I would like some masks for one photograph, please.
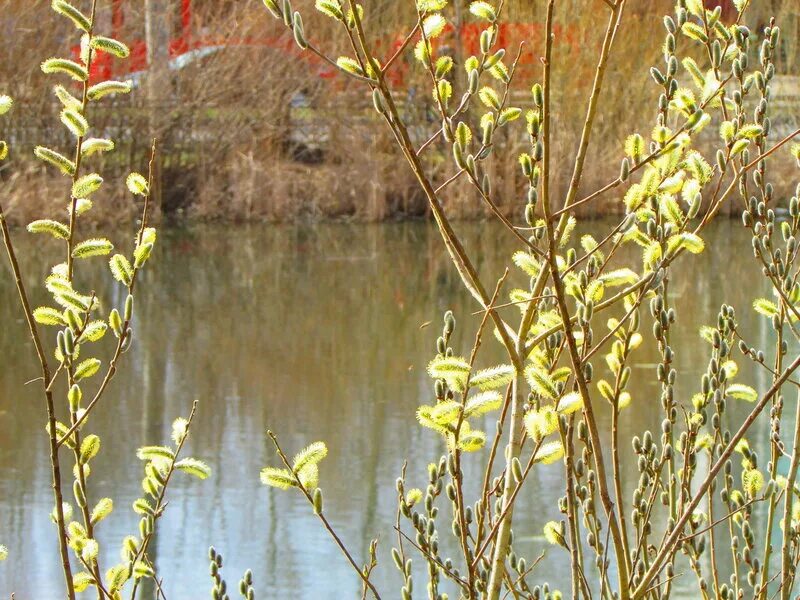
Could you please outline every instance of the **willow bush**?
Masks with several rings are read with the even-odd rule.
[[[27,323],[41,371],[42,395],[46,409],[54,506],[51,516],[59,550],[67,598],[74,599],[77,593],[93,589],[98,599],[122,598],[123,592],[136,599],[141,580],[152,578],[160,591],[160,577],[148,551],[159,521],[167,505],[166,492],[174,473],[184,472],[204,480],[211,473],[206,463],[180,455],[190,430],[196,403],[188,418],[177,418],[172,425],[171,444],[140,447],[135,456],[143,462],[142,496],[131,507],[141,517],[138,530],[120,541],[121,551],[101,547],[94,535],[114,510],[114,501],[91,480],[92,465],[101,450],[101,438],[90,431],[91,415],[106,396],[134,338],[134,290],[156,242],[156,230],[148,225],[153,159],[151,154],[149,176],[131,172],[124,181],[131,198],[141,203],[140,226],[124,249],[118,252],[106,236],[87,237],[81,231],[81,220],[104,190],[104,178],[91,167],[97,155],[114,151],[114,140],[90,136],[93,109],[109,96],[131,92],[131,81],[90,82],[91,61],[101,51],[123,60],[130,54],[124,43],[99,34],[94,28],[96,0],[88,15],[64,0],[52,0],[52,9],[76,27],[81,50],[78,59],[52,57],[41,62],[41,70],[54,78],[53,92],[60,104],[59,119],[75,142],[68,148],[35,147],[34,156],[64,177],[64,221],[47,214],[27,225],[30,234],[53,238],[60,260],[40,284],[47,293],[48,304],[34,308],[18,262],[5,213],[0,205],[0,228],[19,297],[22,313]],[[120,306],[110,306],[93,291],[101,286],[89,264],[98,257],[108,261],[108,274],[122,287],[124,300]],[[105,365],[95,355],[100,353],[99,345],[111,338],[111,360]],[[14,108],[10,97],[0,96],[0,115]],[[0,160],[8,158],[9,143],[0,141]],[[9,551],[3,548],[0,557],[5,558]]]
[[[369,9],[351,0],[316,0],[317,11],[340,26],[347,43],[330,53],[314,40],[312,18],[293,9],[290,0],[263,0],[270,14],[290,29],[299,47],[318,56],[364,87],[423,190],[451,260],[484,316],[470,348],[451,347],[456,318],[448,311],[428,371],[432,380],[430,399],[416,411],[419,424],[441,438],[444,452],[422,475],[403,472],[397,481],[397,538],[390,554],[403,582],[400,590],[380,592],[370,577],[377,565],[376,540],[364,560],[355,558],[326,519],[318,465],[328,451],[319,441],[289,460],[271,431],[281,464],[263,469],[262,482],[279,489],[297,489],[326,527],[363,583],[363,596],[444,599],[455,591],[459,598],[581,598],[662,599],[676,596],[676,578],[696,578],[695,598],[791,598],[800,553],[800,398],[795,374],[800,361],[788,348],[799,339],[798,197],[780,198],[767,170],[770,156],[790,150],[800,161],[800,145],[789,146],[799,130],[780,140],[771,139],[771,89],[782,36],[774,19],[757,32],[744,25],[750,0],[735,0],[736,14],[728,20],[701,0],[680,0],[663,21],[662,61],[651,67],[652,129],[630,134],[621,148],[602,147],[609,183],[589,193],[581,185],[592,136],[608,94],[603,82],[625,18],[626,0],[601,0],[586,8],[606,23],[578,146],[569,163],[572,173],[565,195],[556,197],[550,184],[567,165],[550,160],[560,132],[554,127],[551,72],[560,59],[554,43],[554,0],[546,0],[545,44],[541,77],[524,101],[509,93],[521,51],[499,45],[497,31],[507,9],[505,0],[470,2],[469,12],[482,26],[479,54],[457,63],[439,39],[456,9],[445,0],[416,0],[416,16],[399,51],[379,58],[368,41]],[[738,205],[742,223],[752,234],[752,248],[728,248],[730,259],[747,260],[751,252],[773,294],[746,307],[720,306],[718,319],[699,330],[709,359],[700,381],[680,381],[695,394],[679,395],[672,332],[680,325],[669,286],[684,274],[680,263],[705,250],[703,232],[726,205]],[[531,472],[549,464],[561,465],[564,494],[557,504],[563,519],[545,524],[543,535],[571,566],[570,588],[557,592],[514,545],[514,512],[524,511]],[[493,286],[483,282],[442,205],[458,180],[466,181],[520,246]],[[439,118],[426,143],[415,145],[408,131],[424,125],[407,117],[389,75],[403,54],[412,53],[427,76]],[[625,216],[601,236],[572,239],[576,209],[615,196]],[[526,186],[519,191],[518,222],[504,216],[490,175],[496,162],[518,161]],[[661,410],[662,430],[620,440],[619,424],[629,410]],[[766,318],[771,325],[772,339],[762,349],[739,333],[739,318]],[[441,181],[433,178],[422,158],[435,147],[453,149],[449,175]],[[507,364],[482,365],[480,350],[489,325],[507,355]],[[517,157],[498,157],[492,142],[503,131],[526,139],[526,151]],[[751,361],[772,380],[762,391],[739,379],[737,361]],[[655,343],[660,356],[657,368],[633,373],[638,346]],[[633,398],[627,390],[632,377],[646,377],[660,389],[659,398]],[[638,476],[630,487],[621,484],[620,453],[633,451],[638,458]],[[747,443],[759,426],[769,431],[769,457],[760,457]],[[622,265],[615,255],[625,244],[641,247],[641,261]],[[506,289],[510,269],[530,278],[526,288]],[[751,402],[753,410],[740,422],[731,414],[730,403]],[[783,413],[796,416],[791,431],[781,430]],[[710,155],[699,143],[702,136],[716,140]],[[788,475],[778,474],[778,460],[790,459]],[[252,578],[247,575],[240,591],[251,598]],[[211,557],[215,577],[222,562],[214,551]],[[755,511],[763,511],[767,521],[756,528]],[[469,480],[477,465],[483,478]],[[471,120],[469,106],[483,113]]]
[[[263,0],[270,13],[290,29],[298,45],[364,86],[426,197],[452,262],[483,315],[471,347],[453,348],[456,315],[446,312],[430,365],[431,396],[415,413],[420,426],[441,439],[443,452],[419,475],[400,468],[391,562],[403,581],[398,591],[379,590],[371,577],[379,567],[380,537],[370,543],[367,557],[354,556],[328,519],[320,482],[327,445],[316,441],[290,458],[270,430],[279,461],[260,472],[265,485],[301,494],[363,583],[363,596],[497,598],[615,598],[634,600],[676,597],[676,578],[695,578],[699,598],[791,598],[800,554],[800,384],[795,375],[800,359],[788,350],[799,336],[800,270],[797,264],[800,200],[780,198],[768,172],[768,159],[789,149],[800,162],[800,144],[790,145],[799,130],[780,140],[771,139],[770,103],[781,30],[773,20],[759,32],[743,25],[750,1],[739,0],[733,23],[698,0],[679,0],[673,15],[664,17],[663,63],[650,68],[656,101],[651,131],[631,134],[622,148],[604,150],[614,172],[605,186],[588,193],[581,185],[592,134],[604,103],[604,78],[625,14],[626,0],[596,1],[607,23],[567,192],[557,199],[550,185],[557,169],[550,152],[559,135],[552,123],[551,69],[558,59],[553,42],[555,0],[547,0],[542,75],[521,107],[509,92],[518,61],[496,39],[506,2],[472,1],[468,12],[483,25],[479,53],[457,64],[436,41],[447,28],[448,0],[416,0],[416,18],[399,50],[380,61],[372,52],[364,29],[370,14],[353,0],[317,0],[316,9],[342,31],[349,45],[330,56],[313,42],[290,0]],[[92,111],[106,96],[131,92],[128,81],[90,82],[92,58],[101,50],[124,60],[128,47],[94,31],[95,1],[88,15],[64,0],[53,0],[52,8],[77,28],[82,50],[78,59],[48,58],[41,68],[60,82],[52,89],[61,106],[59,119],[75,142],[70,148],[36,147],[35,157],[65,177],[65,221],[45,215],[27,225],[30,234],[54,238],[63,258],[40,284],[50,301],[39,308],[32,305],[1,205],[0,229],[40,369],[53,487],[53,520],[67,599],[87,590],[99,599],[135,598],[148,578],[157,597],[163,597],[162,577],[148,552],[172,476],[179,471],[204,479],[211,473],[205,462],[181,456],[196,409],[173,423],[171,444],[140,447],[135,454],[144,463],[143,494],[131,507],[141,517],[138,530],[121,541],[121,558],[98,543],[94,535],[115,506],[92,482],[91,467],[101,448],[100,438],[89,431],[90,416],[106,396],[133,340],[134,294],[157,238],[148,223],[154,144],[147,176],[131,172],[124,184],[142,214],[132,242],[120,253],[107,237],[81,235],[81,219],[102,196],[105,181],[90,168],[97,154],[114,151],[114,140],[90,136]],[[746,307],[720,306],[718,319],[699,330],[709,359],[700,381],[679,381],[695,394],[679,394],[672,334],[680,324],[669,290],[687,260],[705,250],[703,232],[727,203],[740,205],[742,225],[753,234],[750,252],[728,251],[738,261],[753,256],[773,294]],[[561,520],[546,523],[542,534],[570,565],[569,590],[554,590],[536,570],[538,558],[522,556],[514,541],[514,514],[523,510],[533,470],[562,467]],[[465,180],[520,246],[492,286],[486,287],[441,204],[458,180]],[[403,54],[412,53],[427,76],[440,117],[427,142],[415,147],[407,129],[426,126],[404,118],[387,75]],[[489,168],[497,160],[492,142],[500,131],[524,138],[527,150],[516,158],[524,180],[517,225],[500,211]],[[615,195],[626,215],[601,236],[573,238],[576,208]],[[620,440],[619,424],[634,409],[662,411],[662,430]],[[102,257],[126,299],[111,307],[95,294],[96,259]],[[450,176],[434,183],[421,158],[433,146],[453,151]],[[768,320],[773,336],[763,348],[746,340],[738,326],[741,315]],[[220,552],[209,552],[212,598],[230,598]],[[738,378],[737,361],[751,362],[771,380],[763,391]],[[655,371],[632,370],[641,344],[656,344],[660,358]],[[633,376],[646,377],[660,389],[660,398],[633,398],[627,390]],[[621,482],[620,453],[633,451],[638,458],[638,478],[628,487]],[[506,364],[484,364],[481,351],[492,335],[508,356]],[[747,442],[759,426],[769,431],[769,457],[759,457]],[[621,265],[618,250],[626,244],[641,247],[641,261]],[[248,570],[238,584],[241,598],[255,598],[253,575]],[[716,138],[716,150],[707,158],[697,144],[700,134]],[[110,338],[112,357],[106,366],[92,355]],[[529,281],[525,288],[507,289],[512,268]],[[751,403],[746,418],[737,421],[729,403]],[[0,116],[18,108],[8,96],[0,96]],[[791,461],[786,476],[777,472],[780,458]],[[795,418],[790,432],[782,429],[784,413]],[[467,118],[469,107],[480,107],[480,119]],[[1,142],[0,159],[7,159],[10,144]],[[14,550],[0,547],[0,560]]]

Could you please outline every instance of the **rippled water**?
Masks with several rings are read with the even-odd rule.
[[[104,444],[91,474],[92,497],[113,496],[117,509],[100,527],[100,542],[116,560],[120,539],[137,528],[130,506],[140,491],[141,465],[134,455],[136,447],[165,441],[173,418],[187,414],[194,399],[201,401],[189,451],[213,466],[214,476],[206,482],[176,478],[153,551],[169,600],[209,598],[207,547],[213,543],[226,557],[224,573],[234,587],[245,568],[253,568],[259,598],[335,599],[360,597],[358,582],[298,495],[265,489],[258,480],[261,466],[277,463],[264,431],[272,427],[290,453],[312,440],[325,439],[331,451],[321,467],[327,514],[356,556],[366,557],[369,540],[379,535],[383,559],[394,539],[394,482],[406,457],[409,462],[409,484],[424,487],[425,465],[441,456],[441,440],[414,424],[415,407],[431,400],[431,384],[423,369],[433,354],[443,311],[453,309],[458,320],[456,340],[466,354],[480,319],[446,257],[435,229],[425,224],[363,226],[199,228],[164,233],[137,295],[137,339],[87,429],[100,433]],[[0,568],[0,595],[42,599],[59,597],[62,582],[49,512],[52,506],[43,402],[37,384],[25,384],[38,375],[8,271],[0,270],[0,357],[0,542],[10,547],[10,557]],[[708,362],[707,345],[696,335],[699,325],[714,322],[722,300],[734,304],[752,344],[768,339],[767,322],[747,310],[753,299],[765,293],[739,223],[722,221],[706,235],[711,251],[681,260],[683,271],[670,285],[679,312],[676,334],[677,367],[685,382],[678,389],[681,401],[689,398]],[[517,550],[533,559],[545,548],[539,534],[545,521],[559,518],[555,500],[562,492],[558,465],[536,468],[517,506]],[[635,406],[624,413],[623,428],[629,433],[660,426],[658,390],[651,380],[657,353],[648,333],[631,383]],[[515,244],[504,231],[493,226],[469,224],[458,227],[486,282],[497,280]],[[18,231],[19,253],[32,282],[45,274],[52,245]],[[568,560],[563,552],[549,548],[535,578],[568,589]],[[396,572],[390,560],[384,560],[375,579],[390,597],[398,597]],[[766,376],[741,363],[741,379],[763,390],[768,386]],[[479,364],[490,365],[502,359],[501,349],[488,337]],[[749,439],[764,457],[769,432],[764,422]],[[632,452],[623,452],[625,481],[637,479]],[[96,291],[106,302],[122,300],[111,285]],[[686,575],[686,598],[694,598],[696,581]],[[742,418],[746,405],[728,413],[732,422]],[[525,278],[514,272],[515,284],[525,285]]]

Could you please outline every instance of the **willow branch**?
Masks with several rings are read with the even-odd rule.
[[[41,368],[43,385],[47,411],[52,481],[52,488],[54,492],[56,524],[58,531],[60,556],[69,600],[75,600],[75,595],[66,534],[60,465],[58,453],[57,434],[54,399],[50,388],[51,374],[43,344],[39,335],[18,262],[11,238],[3,207],[0,204],[0,227],[2,231],[4,244],[15,281],[22,308]]]
[[[334,541],[348,561],[353,569],[356,571],[363,582],[370,590],[373,594],[376,600],[380,600],[380,594],[359,566],[334,529],[323,512],[318,512],[317,516]],[[286,467],[293,475],[297,486],[312,506],[315,504],[312,496],[292,467],[287,457],[280,446],[276,436],[272,431],[266,431],[274,445],[279,456]]]
[[[685,507],[672,532],[661,546],[646,572],[642,577],[638,586],[631,596],[632,600],[641,600],[646,594],[650,584],[664,566],[664,561],[671,553],[682,537],[683,529],[721,469],[735,450],[736,445],[744,437],[763,410],[776,394],[783,384],[800,366],[800,356],[798,356],[773,384],[756,405],[727,444],[701,484],[699,485],[691,502]]]

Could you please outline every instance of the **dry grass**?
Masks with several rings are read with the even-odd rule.
[[[427,210],[390,138],[371,127],[375,117],[367,97],[342,83],[332,86],[317,76],[320,66],[305,61],[258,3],[208,3],[195,7],[195,33],[212,41],[232,40],[232,46],[170,73],[171,100],[157,107],[147,105],[144,89],[119,102],[118,116],[94,115],[95,128],[120,139],[124,130],[149,131],[160,139],[161,157],[158,167],[157,204],[162,214],[199,220],[268,221],[344,218],[371,221],[422,215]],[[57,118],[58,102],[41,92],[46,84],[37,66],[43,53],[64,54],[65,25],[51,15],[45,0],[28,3],[14,0],[14,17],[2,26],[15,42],[0,50],[0,78],[21,106],[5,136],[13,142],[13,159],[0,175],[6,183],[10,219],[19,222],[47,213],[62,202],[67,185],[54,175],[43,187],[42,168],[31,156],[44,128]],[[624,138],[647,122],[656,92],[645,67],[656,59],[647,33],[659,29],[667,1],[630,2],[598,117],[583,184],[585,191],[594,189],[615,175]],[[585,112],[584,104],[605,19],[601,1],[592,9],[584,0],[559,3],[555,48],[560,57],[553,74],[557,146],[554,158],[560,166],[554,192],[563,194],[573,169],[566,157],[573,156]],[[530,84],[538,76],[543,45],[541,8],[536,3],[509,3],[509,20],[529,24],[510,33],[506,42],[510,49],[525,41],[515,86],[519,103],[527,104]],[[369,30],[386,32],[379,45],[400,37],[414,18],[411,2],[380,0],[368,14],[380,22]],[[797,44],[798,17],[791,7],[795,0],[770,0],[758,6],[758,20],[773,12],[783,17],[786,45],[781,65],[796,72],[800,66]],[[424,116],[430,99],[428,78],[411,57],[398,67],[406,75],[404,84],[416,92],[405,108]],[[469,187],[454,184],[444,200],[454,218],[479,218],[486,212]],[[518,211],[523,201],[518,195],[520,175],[513,166],[500,166],[494,177],[505,212]],[[139,145],[126,146],[106,168],[122,178],[131,170],[143,170],[147,148],[141,135]],[[98,220],[130,220],[136,213],[126,197],[107,197],[99,203]],[[346,44],[321,16],[307,24],[307,32],[326,49],[345,48]],[[445,144],[426,151],[428,166],[440,168],[441,181],[450,175]],[[523,149],[524,139],[505,136],[495,141],[498,154],[514,155]],[[144,39],[141,18],[128,10],[124,39]],[[592,214],[616,212],[620,198],[610,195]],[[341,106],[364,106],[358,118],[339,119]],[[456,57],[468,55],[456,38],[449,41]],[[109,21],[107,0],[100,0],[100,18]],[[428,120],[428,130],[416,132],[421,142],[438,124]],[[301,0],[304,14],[313,15],[312,0]],[[303,105],[290,108],[290,100],[302,95]],[[286,52],[295,53],[297,60],[286,61]]]

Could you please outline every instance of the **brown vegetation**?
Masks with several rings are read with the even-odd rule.
[[[96,128],[119,140],[126,131],[148,131],[161,142],[156,199],[161,214],[198,220],[271,221],[342,218],[371,221],[424,215],[427,209],[389,136],[367,126],[374,118],[369,97],[336,74],[333,87],[319,75],[323,66],[296,68],[301,56],[285,31],[263,18],[260,2],[195,2],[191,19],[192,43],[215,48],[205,56],[163,69],[156,97],[142,84],[131,96],[117,101],[123,108],[98,119]],[[56,99],[44,100],[29,93],[43,82],[36,67],[43,53],[64,54],[67,28],[50,15],[44,0],[27,3],[17,2],[4,34],[16,42],[1,49],[0,76],[20,106],[10,134],[17,152],[0,176],[10,181],[9,218],[18,223],[43,214],[63,199],[55,197],[56,184],[44,187],[43,167],[32,157],[32,149],[42,138],[43,127],[59,108]],[[661,15],[670,9],[667,2],[632,3],[620,44],[624,46],[609,66],[609,93],[597,121],[597,134],[587,162],[605,168],[604,154],[648,121],[648,109],[657,94],[645,68],[654,59],[648,32],[660,26]],[[583,0],[559,3],[554,40],[570,57],[553,70],[554,123],[557,134],[554,160],[561,165],[574,151],[582,123],[583,103],[594,67],[592,57],[601,40],[602,28],[582,11]],[[526,94],[542,53],[543,8],[536,3],[519,3],[511,6],[510,22],[524,24],[510,28],[509,49],[524,41],[515,87]],[[403,59],[404,86],[419,91],[407,99],[403,110],[420,114],[414,122],[430,125],[412,133],[420,145],[437,126],[425,74],[408,53]],[[788,0],[761,2],[754,14],[777,14],[786,31],[780,71],[800,74],[799,21]],[[379,42],[387,57],[413,21],[413,3],[379,0],[380,10],[369,11],[383,22],[371,27],[387,37]],[[130,170],[143,168],[137,158],[147,154],[143,135],[125,146],[105,168],[123,178]],[[476,218],[486,215],[474,192],[463,186],[446,207],[455,218]],[[506,213],[523,201],[514,196],[520,174],[511,166],[506,171],[492,174]],[[146,39],[142,4],[126,5],[122,38],[127,42]],[[107,197],[94,217],[99,220],[130,220],[136,215],[123,198]],[[322,17],[307,24],[316,37],[338,47],[341,33]],[[429,168],[441,165],[440,182],[448,177],[446,157],[432,149],[423,154]],[[555,193],[564,192],[573,166],[565,163],[554,178]],[[593,214],[618,212],[619,198],[611,195],[601,207],[593,206]],[[522,149],[525,140],[502,137],[495,142],[504,150]],[[456,36],[448,38],[457,60],[468,53]],[[343,107],[364,106],[358,117],[339,118]],[[603,183],[591,170],[583,177],[587,190]],[[100,2],[99,19],[111,20],[110,0]],[[797,79],[785,82],[783,92],[798,97]],[[177,8],[178,0],[155,0],[147,5]],[[796,103],[782,106],[786,118],[794,118]],[[305,0],[297,3],[306,15],[313,2]],[[629,91],[651,89],[650,95]],[[380,177],[358,176],[378,172]],[[613,150],[612,163],[620,159]]]

